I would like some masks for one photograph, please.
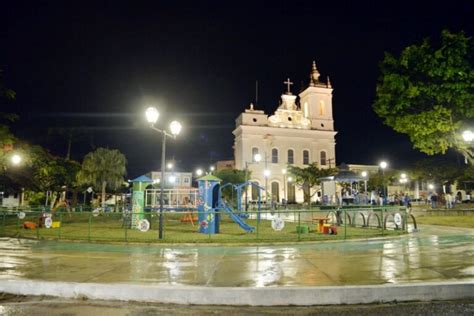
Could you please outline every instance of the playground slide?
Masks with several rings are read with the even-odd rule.
[[[241,219],[243,218],[241,218],[233,212],[231,208],[224,203],[222,203],[222,209],[226,211],[230,216],[232,220],[238,224],[243,229],[248,232],[253,232],[255,229],[255,227],[250,226]]]

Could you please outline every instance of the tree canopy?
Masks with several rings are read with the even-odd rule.
[[[235,185],[238,184],[245,182],[245,171],[241,170],[231,169],[224,169],[217,171],[214,175],[217,177],[222,180],[221,186],[228,183],[231,183]],[[233,188],[229,187],[223,189],[222,193],[224,198],[229,202],[232,198],[232,192]],[[248,172],[248,178],[250,178],[250,172]]]
[[[461,136],[463,129],[472,125],[474,116],[474,71],[472,65],[472,59],[474,47],[473,39],[461,32],[456,34],[443,30],[439,42],[431,43],[429,39],[424,39],[420,45],[412,45],[405,48],[398,59],[387,52],[380,66],[382,75],[379,79],[376,90],[376,97],[373,108],[377,115],[383,119],[385,124],[391,127],[397,132],[407,134],[415,148],[429,155],[444,154],[448,149],[452,148],[460,152],[472,161],[473,157],[473,152],[463,140]]]
[[[311,193],[311,188],[320,184],[321,182],[321,178],[333,175],[337,173],[337,169],[333,168],[325,169],[320,169],[316,162],[315,162],[304,168],[299,167],[292,165],[288,166],[288,172],[295,177],[295,183],[303,188],[304,194],[304,198],[305,202],[309,202],[311,198],[316,192]]]
[[[16,138],[10,130],[10,128],[7,124],[17,119],[17,116],[15,114],[7,113],[0,112],[0,173],[5,169],[6,161],[9,157],[9,153],[12,149]],[[0,106],[4,100],[13,100],[15,97],[15,92],[4,85],[2,75],[2,71],[0,68]]]
[[[127,161],[125,156],[120,151],[115,149],[98,148],[94,151],[89,153],[85,156],[80,170],[77,176],[78,184],[93,185],[96,189],[101,188],[102,192],[102,206],[104,206],[105,200],[105,192],[107,187],[112,190],[116,190],[123,184],[126,173],[126,165]]]

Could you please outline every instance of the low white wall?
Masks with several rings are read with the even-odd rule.
[[[255,306],[300,305],[365,304],[387,302],[447,300],[474,299],[474,282],[446,282],[386,285],[342,286],[299,287],[269,287],[265,288],[182,286],[119,284],[105,284],[37,281],[29,280],[5,280],[0,283],[0,292],[24,295],[44,295],[71,298],[86,298],[90,299],[130,301],[182,304],[213,305],[246,305]]]

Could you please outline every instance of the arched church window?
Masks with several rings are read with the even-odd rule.
[[[323,100],[320,101],[319,114],[320,116],[324,116],[325,114],[325,105]]]
[[[255,157],[258,153],[258,148],[254,147],[252,149],[252,161],[255,162],[256,162]]]
[[[287,161],[288,164],[293,164],[294,162],[294,151],[291,149],[289,149],[287,153],[288,158]]]
[[[296,199],[295,198],[295,184],[290,181],[288,181],[287,184],[287,198],[288,202],[294,203]]]
[[[320,164],[321,166],[325,166],[327,162],[326,156],[326,152],[325,151],[321,151],[320,154]]]
[[[280,201],[279,192],[279,183],[277,182],[272,182],[271,187],[272,200],[278,202]]]
[[[308,150],[304,150],[303,153],[303,163],[304,165],[308,165],[309,163],[309,152]]]
[[[274,148],[273,150],[272,148],[272,163],[278,163],[278,149]]]

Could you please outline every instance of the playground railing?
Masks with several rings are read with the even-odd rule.
[[[158,240],[159,213],[157,209],[147,209],[142,213],[119,212],[109,212],[102,210],[75,212],[63,210],[51,211],[45,208],[11,209],[0,210],[0,236],[40,239],[98,241],[188,243],[233,242],[237,243],[268,242],[283,242],[341,240],[356,238],[367,238],[402,234],[406,232],[408,225],[417,227],[413,217],[402,207],[388,207],[382,207],[321,209],[316,207],[309,210],[262,210],[261,212],[251,211],[234,214],[240,217],[246,224],[255,228],[253,232],[247,232],[226,213],[221,210],[216,210],[220,217],[219,234],[206,234],[198,232],[202,224],[198,219],[202,214],[192,209],[177,211],[165,210],[163,214],[163,238]],[[51,228],[46,228],[46,220],[50,216]]]

